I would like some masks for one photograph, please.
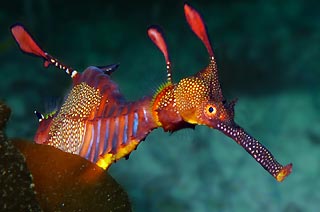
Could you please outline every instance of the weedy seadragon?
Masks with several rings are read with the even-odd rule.
[[[184,9],[186,19],[191,29],[206,47],[209,55],[209,65],[194,75],[180,80],[177,84],[172,79],[171,62],[164,37],[159,27],[149,27],[148,35],[164,56],[166,62],[167,82],[161,86],[153,96],[147,96],[137,101],[130,102],[126,100],[119,90],[117,84],[110,79],[110,75],[117,69],[118,65],[114,64],[100,67],[91,66],[81,73],[63,64],[49,54],[42,50],[22,25],[17,24],[11,27],[11,31],[20,48],[24,52],[43,58],[45,67],[52,65],[64,71],[71,77],[73,84],[72,88],[61,107],[54,113],[46,115],[36,112],[40,122],[34,140],[39,144],[51,145],[66,152],[77,154],[96,164],[105,170],[114,162],[123,157],[128,157],[153,129],[161,127],[168,132],[173,132],[185,128],[193,128],[197,125],[204,125],[220,131],[238,143],[266,170],[278,181],[282,181],[291,173],[292,163],[284,166],[277,162],[269,150],[234,122],[234,110],[235,100],[227,102],[222,93],[218,76],[218,71],[213,52],[205,24],[197,11],[186,3]]]

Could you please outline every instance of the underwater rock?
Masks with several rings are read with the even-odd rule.
[[[8,120],[10,116],[11,111],[10,108],[7,107],[4,103],[0,101],[0,136],[1,142],[4,138],[4,129],[5,125]]]
[[[4,104],[0,101],[0,197],[1,201],[0,206],[0,211],[42,211],[36,199],[35,192],[32,186],[34,186],[32,176],[29,171],[25,162],[24,158],[21,153],[17,150],[11,142],[6,139],[4,132],[4,128],[7,121],[10,115],[10,109]]]
[[[1,206],[0,210],[7,209],[15,211],[78,211],[131,211],[130,203],[127,194],[115,180],[106,172],[99,167],[77,155],[69,154],[50,146],[37,144],[21,139],[15,139],[11,141],[2,138],[0,145],[0,166]],[[9,116],[8,113],[9,109],[0,103],[0,119],[1,127],[4,127],[5,123]]]

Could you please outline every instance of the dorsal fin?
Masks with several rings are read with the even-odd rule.
[[[103,70],[104,73],[110,75],[119,67],[119,64],[117,63],[115,64],[111,64],[103,66],[98,66],[96,67],[100,69]]]
[[[44,66],[47,67],[51,64],[60,69],[65,71],[66,73],[72,77],[72,78],[76,76],[78,72],[72,68],[66,66],[56,59],[49,54],[42,50],[32,37],[22,25],[18,24],[11,26],[11,31],[14,38],[17,43],[22,51],[26,53],[41,57],[45,60],[44,62]]]
[[[167,47],[166,42],[160,28],[157,26],[152,26],[150,27],[149,27],[147,32],[149,37],[153,42],[160,50],[164,56],[166,62],[167,76],[168,82],[172,83],[172,78],[171,63]]]

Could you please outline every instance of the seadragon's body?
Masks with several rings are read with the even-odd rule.
[[[172,83],[171,72],[171,64],[165,41],[162,34],[157,27],[148,28],[148,34],[151,39],[162,52],[166,60],[168,81],[152,96],[146,97],[134,102],[128,102],[120,92],[118,86],[110,78],[111,73],[116,69],[118,65],[112,65],[100,67],[88,67],[84,72],[80,73],[73,69],[64,65],[40,48],[22,25],[16,25],[11,28],[12,33],[22,51],[41,57],[45,60],[44,66],[53,65],[65,71],[71,76],[73,83],[72,88],[61,107],[58,111],[48,116],[44,116],[36,111],[40,124],[35,136],[36,143],[52,145],[64,151],[79,155],[95,163],[102,168],[106,169],[115,161],[123,157],[127,157],[137,146],[153,129],[161,127],[166,131],[173,132],[185,128],[193,128],[197,125],[204,125],[219,130],[237,142],[261,165],[278,181],[282,181],[291,171],[292,165],[283,166],[275,160],[272,154],[259,142],[247,133],[234,122],[234,109],[235,101],[227,102],[223,97],[218,77],[218,72],[209,38],[200,14],[186,3],[184,8],[187,21],[193,31],[204,44],[209,54],[210,61],[208,66],[193,76],[185,78],[176,83]]]
[[[52,117],[41,121],[35,137],[35,142],[48,144],[57,147],[61,150],[79,155],[95,163],[106,169],[112,162],[121,158],[127,155],[136,148],[140,141],[144,139],[149,132],[157,126],[154,120],[150,108],[152,97],[146,97],[138,101],[128,103],[120,93],[118,87],[103,70],[96,67],[88,67],[81,75],[77,74],[73,79],[73,87],[64,103],[57,114]]]

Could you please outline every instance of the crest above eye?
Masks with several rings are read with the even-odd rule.
[[[208,36],[207,33],[206,27],[203,20],[202,20],[201,16],[197,11],[187,4],[185,4],[184,7],[185,16],[188,23],[192,30],[197,36],[204,44],[208,52],[210,57],[212,57],[214,56],[211,44]]]
[[[200,78],[205,82],[206,82],[207,86],[210,87],[211,92],[210,96],[215,98],[214,99],[218,101],[223,101],[224,99],[221,89],[218,74],[217,64],[216,64],[212,47],[207,31],[206,26],[200,14],[193,8],[187,4],[186,5],[185,3],[184,8],[185,17],[191,29],[202,42],[205,46],[209,55],[209,65],[204,69],[200,71],[195,75]]]
[[[172,78],[171,63],[165,40],[160,28],[156,26],[150,26],[147,31],[149,37],[153,42],[160,50],[161,51],[165,58],[166,63],[167,75],[168,82],[172,83]]]

